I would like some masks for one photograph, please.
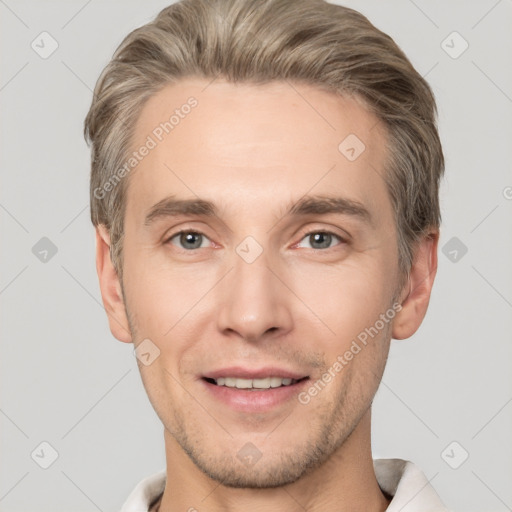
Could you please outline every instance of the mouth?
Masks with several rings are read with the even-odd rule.
[[[308,376],[297,379],[284,377],[271,376],[271,377],[251,379],[232,377],[220,377],[216,379],[215,378],[203,377],[203,380],[213,385],[231,388],[235,388],[239,390],[260,391],[284,387],[292,386],[309,378]]]
[[[299,403],[297,397],[310,380],[310,376],[302,376],[284,371],[269,371],[257,371],[238,371],[220,371],[213,374],[202,376],[198,381],[203,383],[203,388],[208,398],[213,400],[215,404],[239,413],[261,414],[279,411],[280,407],[288,406]]]

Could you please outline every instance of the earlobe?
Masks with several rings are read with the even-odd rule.
[[[112,263],[110,253],[110,236],[107,229],[103,224],[96,227],[96,264],[103,304],[106,311],[109,323],[110,329],[114,337],[123,342],[128,343],[132,342],[130,330],[118,275]]]
[[[403,300],[402,304],[402,308],[395,318],[393,324],[392,337],[399,340],[408,338],[415,333],[421,324],[426,314],[437,269],[437,248],[439,237],[439,232],[435,231],[426,235],[418,242],[411,267],[408,279],[404,286],[402,293]]]

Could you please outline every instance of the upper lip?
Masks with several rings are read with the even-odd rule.
[[[202,375],[203,378],[217,379],[223,377],[229,377],[245,379],[261,379],[271,377],[276,377],[289,378],[297,380],[307,377],[307,375],[275,366],[269,366],[257,369],[251,369],[238,366],[231,367],[210,371]]]

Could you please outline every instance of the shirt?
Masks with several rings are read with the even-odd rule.
[[[386,512],[450,512],[442,503],[439,497],[423,473],[416,465],[409,461],[398,459],[374,459],[374,468],[377,481],[382,491],[392,497]],[[164,469],[143,479],[133,490],[123,505],[120,512],[153,512],[164,490],[166,479],[166,470]]]

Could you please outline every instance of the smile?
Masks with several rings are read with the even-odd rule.
[[[218,386],[222,386],[240,389],[261,390],[293,385],[307,377],[300,379],[295,379],[279,377],[273,377],[254,379],[247,379],[232,377],[221,377],[217,379],[212,379],[206,378],[206,380]]]

